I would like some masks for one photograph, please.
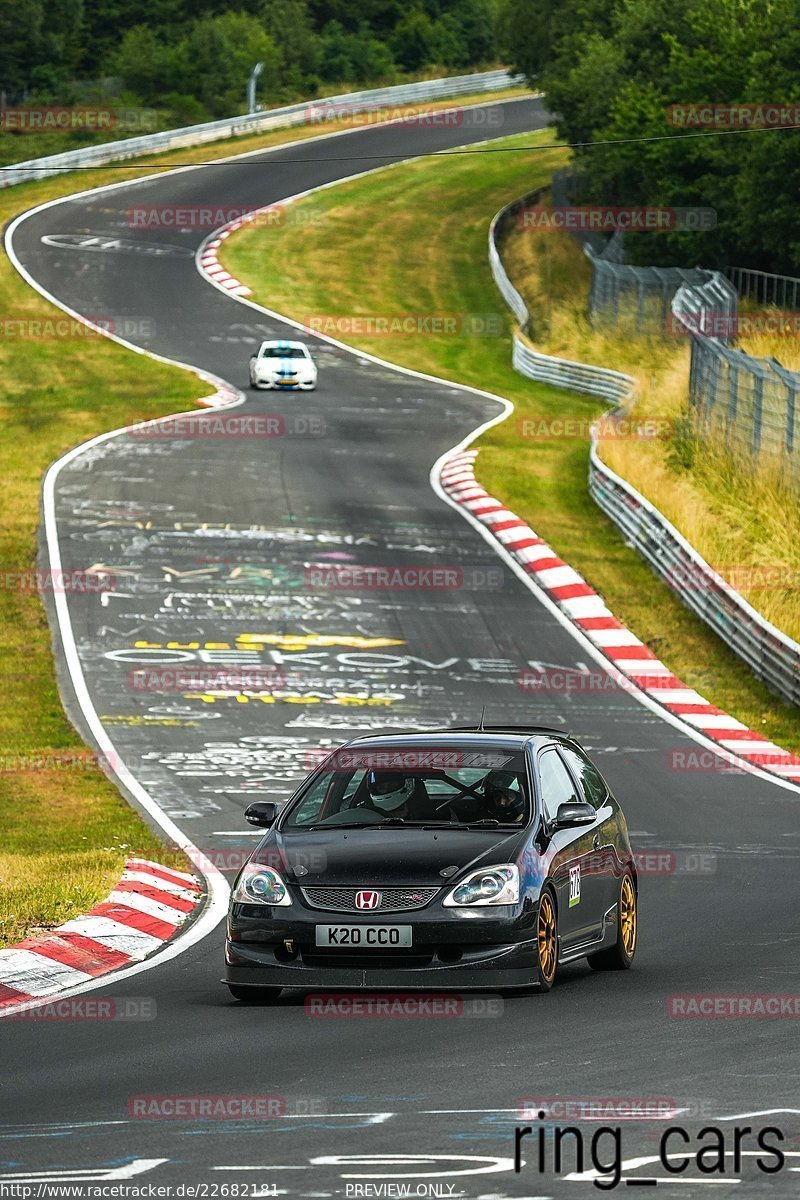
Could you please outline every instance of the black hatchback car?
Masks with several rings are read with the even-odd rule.
[[[624,815],[599,772],[574,740],[553,729],[483,729],[356,738],[331,754],[279,811],[274,803],[256,802],[245,811],[248,822],[269,829],[234,883],[227,930],[225,982],[237,1000],[270,1000],[282,989],[464,989],[552,987],[558,965],[585,958],[594,969],[630,968],[637,946],[637,876]]]

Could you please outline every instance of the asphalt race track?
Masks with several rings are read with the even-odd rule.
[[[288,992],[267,1010],[234,1003],[221,983],[223,925],[181,955],[93,995],[149,998],[151,1020],[3,1022],[0,1186],[34,1180],[209,1185],[205,1195],[236,1195],[222,1185],[288,1196],[391,1195],[383,1185],[427,1186],[425,1194],[528,1197],[588,1193],[590,1174],[575,1183],[538,1171],[533,1151],[518,1176],[512,1166],[517,1106],[526,1098],[650,1100],[690,1131],[717,1124],[731,1141],[735,1125],[778,1125],[793,1157],[772,1177],[745,1156],[742,1174],[703,1175],[693,1163],[673,1181],[654,1159],[666,1120],[620,1120],[625,1181],[655,1177],[669,1194],[794,1195],[800,1158],[795,1027],[782,1019],[680,1019],[667,1013],[671,994],[794,994],[798,986],[798,793],[747,773],[674,769],[699,745],[624,691],[520,692],[517,674],[531,663],[578,669],[587,652],[428,483],[433,461],[499,410],[491,399],[394,371],[310,337],[321,386],[310,394],[247,391],[248,353],[261,337],[294,336],[296,331],[209,286],[195,267],[194,252],[208,232],[130,228],[127,210],[135,204],[266,204],[380,164],[380,154],[405,156],[482,139],[486,129],[381,126],[60,202],[24,220],[14,235],[15,254],[44,289],[81,314],[126,319],[129,341],[212,372],[248,394],[237,414],[282,416],[281,436],[115,437],[74,458],[57,479],[57,516],[65,570],[104,564],[116,578],[113,593],[69,597],[71,621],[92,700],[122,759],[160,805],[230,877],[252,839],[240,815],[249,799],[285,797],[320,752],[356,731],[475,722],[485,701],[491,723],[555,723],[580,737],[624,805],[636,849],[653,851],[654,871],[641,874],[641,945],[633,972],[599,976],[581,964],[563,970],[552,994],[504,997],[502,1016],[447,1019],[319,1019],[306,1013],[303,994]],[[465,584],[451,591],[342,592],[312,585],[307,565],[340,563],[460,567]],[[141,1119],[134,1096],[266,1096],[284,1097],[286,1115],[272,1119]],[[268,697],[156,692],[137,686],[137,669],[222,667],[264,672]],[[538,100],[502,103],[503,134],[541,127],[547,119]],[[65,682],[65,697],[76,723],[82,720]]]

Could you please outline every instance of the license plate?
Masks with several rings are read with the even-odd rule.
[[[412,925],[316,925],[315,943],[317,947],[367,948],[372,949],[403,948],[412,947]]]

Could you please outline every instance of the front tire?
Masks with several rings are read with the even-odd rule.
[[[278,987],[241,986],[234,984],[227,984],[232,998],[246,1004],[259,1005],[270,1003],[278,998],[282,989]]]
[[[636,889],[631,875],[627,872],[621,877],[617,908],[617,938],[615,944],[608,949],[589,956],[587,960],[591,970],[628,970],[632,965],[638,942],[638,909]]]
[[[552,988],[555,977],[558,955],[558,939],[557,912],[554,894],[549,888],[545,888],[540,897],[537,917],[536,982],[541,992],[547,992]]]

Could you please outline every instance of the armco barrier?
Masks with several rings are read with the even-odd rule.
[[[514,332],[513,365],[521,373],[532,379],[565,389],[601,396],[621,404],[632,397],[635,382],[633,378],[617,371],[550,356],[536,351],[519,331]],[[522,207],[538,203],[541,193],[537,191],[521,197],[499,211],[491,222],[488,242],[490,267],[496,286],[514,313],[523,332],[529,329],[530,316],[524,299],[512,283],[505,270],[499,250],[498,241],[503,229]]]
[[[22,162],[0,172],[0,188],[44,178],[77,168],[100,165],[151,153],[198,145],[215,140],[308,123],[324,127],[329,111],[340,108],[347,114],[376,107],[416,103],[497,90],[524,85],[524,78],[504,70],[483,72],[324,97],[262,112],[109,142]]]
[[[660,511],[600,459],[596,439],[593,435],[590,451],[589,490],[593,498],[619,528],[627,541],[639,551],[653,569],[680,597],[684,604],[701,617],[768,687],[793,704],[800,704],[800,646],[765,619],[707,563]]]
[[[626,539],[688,607],[704,620],[768,687],[793,704],[800,704],[800,645],[767,621],[736,591],[720,577],[658,509],[600,460],[596,429],[592,429],[589,466],[589,492],[601,509],[614,521]],[[513,365],[522,375],[559,387],[614,399],[618,410],[632,399],[635,379],[619,372],[549,356],[534,350],[517,330],[514,335]],[[514,287],[505,270],[497,242],[497,234],[519,208],[536,200],[538,194],[522,197],[499,212],[492,221],[489,233],[489,260],[495,283],[525,330],[529,325],[529,314],[523,298]]]
[[[521,373],[533,379],[566,389],[599,396],[622,404],[631,397],[635,382],[631,377],[609,369],[592,366],[543,354],[533,349],[526,340],[517,333],[514,338],[513,365]]]

